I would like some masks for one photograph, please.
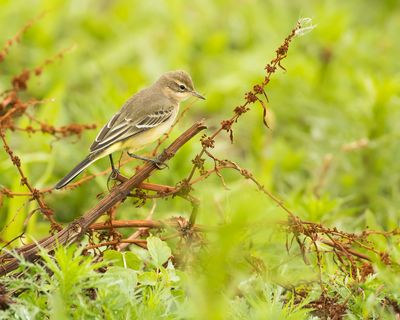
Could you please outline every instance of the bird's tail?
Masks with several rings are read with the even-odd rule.
[[[60,189],[67,185],[68,184],[85,169],[91,164],[97,160],[98,158],[95,157],[91,154],[87,157],[77,165],[63,178],[55,185],[55,189]]]

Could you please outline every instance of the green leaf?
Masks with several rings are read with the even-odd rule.
[[[114,250],[107,250],[103,255],[103,260],[107,262],[111,262],[115,265],[119,265],[119,264],[122,260],[122,253]]]
[[[139,274],[139,279],[140,284],[144,285],[155,286],[157,282],[157,276],[156,272],[152,271],[153,272],[145,272],[141,274]]]
[[[105,261],[107,261],[112,262],[114,266],[116,266],[138,270],[142,267],[142,262],[134,253],[130,252],[120,252],[113,250],[109,250],[105,252],[103,257]]]
[[[124,293],[128,296],[133,296],[138,281],[136,272],[130,269],[125,268],[117,266],[109,268],[107,272],[105,277],[113,281],[108,282],[118,286],[120,291]]]
[[[152,259],[152,260],[156,267],[161,267],[168,259],[171,255],[171,250],[165,242],[156,237],[151,236],[147,238],[147,244],[148,250]]]
[[[124,251],[123,256],[126,262],[128,268],[136,270],[138,270],[141,268],[142,264],[142,262],[134,253],[130,252],[125,252]]]
[[[170,261],[168,261],[168,265],[167,266],[166,271],[168,275],[169,280],[172,282],[178,282],[180,281],[180,277],[177,274],[172,262]]]

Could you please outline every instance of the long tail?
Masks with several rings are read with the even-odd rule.
[[[82,161],[75,167],[63,178],[55,185],[55,189],[60,189],[67,185],[68,184],[85,169],[99,158],[95,157],[91,154]]]

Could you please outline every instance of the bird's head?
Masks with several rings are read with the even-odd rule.
[[[184,100],[191,96],[194,96],[201,99],[205,100],[205,98],[201,95],[194,89],[194,85],[192,80],[190,76],[187,72],[183,71],[171,71],[162,75],[157,82],[160,84],[163,91],[166,96],[171,99],[179,102]]]

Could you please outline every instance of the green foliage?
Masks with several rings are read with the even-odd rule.
[[[46,67],[41,76],[31,78],[26,96],[54,100],[34,108],[35,117],[58,126],[73,122],[103,125],[130,95],[151,82],[162,72],[173,69],[186,69],[192,74],[198,91],[206,95],[206,102],[196,102],[172,133],[174,138],[195,120],[206,117],[210,129],[228,116],[253,84],[263,78],[265,65],[299,16],[310,16],[318,26],[312,33],[294,42],[283,64],[287,71],[278,72],[267,87],[270,131],[262,127],[261,110],[255,108],[234,126],[234,145],[227,139],[218,140],[214,152],[222,158],[228,157],[253,172],[254,176],[301,218],[350,232],[372,229],[386,231],[397,228],[400,220],[399,97],[400,8],[397,0],[319,1],[281,0],[257,1],[130,1],[70,1],[52,0],[24,2],[4,0],[0,12],[0,43],[4,43],[37,14],[48,10],[13,47],[0,67],[0,93],[9,88],[11,78],[26,68],[33,68],[63,49],[75,46],[62,60]],[[204,234],[205,248],[199,249],[172,241],[166,243],[155,237],[149,238],[149,251],[136,250],[123,253],[109,250],[104,253],[104,262],[92,264],[92,256],[82,256],[78,248],[58,249],[53,258],[43,253],[44,265],[22,262],[23,276],[3,277],[1,281],[14,302],[0,315],[4,318],[35,319],[49,318],[102,319],[189,319],[312,319],[323,316],[317,307],[323,287],[332,307],[345,306],[347,319],[393,319],[400,303],[399,260],[398,238],[373,235],[367,244],[379,252],[370,256],[374,273],[364,276],[340,269],[332,258],[332,248],[322,243],[316,243],[323,253],[322,270],[318,269],[316,256],[308,251],[302,252],[280,226],[287,214],[235,172],[223,171],[227,191],[216,176],[196,186],[193,194],[201,200],[198,222],[215,230]],[[96,131],[85,131],[81,137],[55,140],[52,136],[15,131],[8,137],[33,185],[38,188],[50,187],[84,156]],[[1,197],[1,239],[7,241],[25,231],[33,240],[48,235],[49,225],[37,212],[25,223],[36,204],[18,198]],[[99,177],[77,189],[46,195],[46,200],[55,211],[57,221],[70,222],[97,202],[96,194],[107,191],[106,177]],[[199,145],[195,140],[184,147],[169,164],[170,168],[153,175],[151,182],[172,185],[186,176]],[[6,155],[0,153],[0,184],[17,192],[27,192]],[[165,201],[158,201],[154,216],[158,219],[190,213],[191,207],[178,197]],[[120,219],[143,219],[151,208],[150,202],[137,209],[131,200],[126,200],[117,214]],[[87,170],[97,174],[109,165],[105,158]],[[392,257],[393,265],[385,265],[378,256],[383,251]],[[188,264],[172,264],[176,256],[187,258]],[[122,169],[128,175],[134,172],[134,165]],[[30,125],[24,119],[19,126]]]
[[[188,315],[194,316],[186,301],[186,286],[185,282],[166,255],[170,250],[166,243],[155,237],[150,237],[152,250],[139,252],[143,261],[133,252],[122,253],[110,250],[105,253],[103,263],[93,263],[93,257],[82,255],[82,251],[73,246],[68,248],[59,247],[52,257],[43,251],[41,256],[46,265],[41,265],[20,260],[22,274],[17,277],[2,277],[0,284],[6,287],[7,293],[15,295],[8,309],[0,312],[0,318],[9,319],[124,319],[155,319],[159,318],[176,319],[185,319]],[[245,319],[250,315],[252,319],[261,319],[267,316],[276,319],[298,319],[307,315],[308,311],[300,308],[304,305],[285,301],[283,290],[267,284],[259,277],[253,277],[239,284],[240,296],[227,300],[229,307],[228,318]]]
[[[44,266],[20,260],[23,274],[15,278],[9,278],[5,277],[0,280],[9,293],[16,293],[16,297],[8,310],[0,312],[0,318],[15,319],[126,319],[152,319],[161,317],[168,314],[167,318],[177,318],[177,314],[184,300],[181,280],[172,264],[162,254],[171,249],[159,239],[152,237],[154,255],[148,256],[144,264],[140,258],[132,252],[121,253],[116,251],[106,251],[103,263],[93,263],[93,256],[83,256],[80,250],[73,246],[68,248],[61,247],[56,250],[53,257],[42,251],[41,256],[45,262]],[[157,264],[167,263],[165,267]]]
[[[153,263],[157,268],[161,267],[167,260],[171,255],[171,251],[169,247],[163,242],[158,238],[154,237],[150,237],[148,238],[147,239],[147,247]]]

